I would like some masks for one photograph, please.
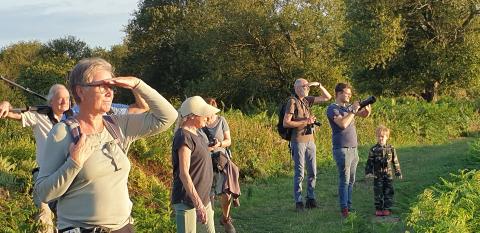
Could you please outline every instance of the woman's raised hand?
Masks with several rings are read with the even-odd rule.
[[[69,149],[71,158],[78,166],[83,167],[84,162],[90,157],[93,151],[92,147],[90,146],[86,146],[86,136],[85,134],[81,134],[80,138],[76,144],[72,143],[71,144]]]
[[[141,80],[137,78],[132,76],[127,76],[129,77],[118,77],[110,79],[106,79],[97,81],[96,82],[102,83],[108,85],[115,86],[128,89],[132,89],[136,87],[140,82]]]

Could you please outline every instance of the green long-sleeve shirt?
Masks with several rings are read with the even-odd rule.
[[[81,167],[77,166],[69,156],[69,146],[72,141],[72,137],[66,124],[62,123],[56,124],[48,136],[45,148],[45,162],[40,169],[39,175],[35,185],[35,189],[42,201],[47,202],[57,199],[57,228],[62,229],[69,227],[79,227],[90,228],[96,226],[108,227],[114,230],[119,229],[128,223],[132,207],[127,188],[128,175],[130,170],[130,162],[122,149],[126,150],[133,141],[144,136],[156,134],[169,128],[176,120],[177,112],[171,104],[156,91],[141,81],[136,90],[150,106],[150,112],[141,114],[113,115],[113,119],[120,128],[123,140],[120,147],[114,140],[106,128],[102,132],[88,135],[86,139],[86,146],[91,147],[93,152]]]

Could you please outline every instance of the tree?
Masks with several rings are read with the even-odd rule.
[[[461,88],[469,88],[480,80],[479,64],[480,50],[480,21],[478,16],[480,12],[480,3],[476,0],[441,1],[431,0],[402,0],[393,2],[384,0],[370,1],[366,3],[355,0],[348,0],[347,5],[354,7],[347,7],[347,17],[350,28],[345,37],[345,46],[343,50],[351,63],[352,78],[361,91],[368,91],[375,94],[398,95],[405,93],[421,96],[428,101],[435,101],[440,93],[444,93]]]
[[[70,59],[60,58],[51,58],[48,60],[38,60],[28,67],[20,72],[18,82],[22,85],[29,88],[34,91],[41,94],[46,96],[50,88],[53,84],[62,84],[66,85],[66,79],[70,71],[75,64],[75,61]],[[27,99],[30,104],[44,104],[41,99],[31,95],[27,95]]]
[[[0,74],[11,79],[15,80],[19,74],[21,69],[28,66],[37,59],[40,50],[42,46],[40,42],[36,41],[29,42],[21,42],[13,44],[7,47],[0,50]]]
[[[244,107],[263,101],[278,100],[286,96],[294,80],[299,77],[318,80],[333,86],[336,81],[342,79],[345,66],[335,50],[341,45],[343,5],[340,1],[331,0],[317,1],[283,1],[265,0],[261,1],[219,0],[179,3],[149,0],[142,3],[139,10],[127,28],[127,44],[130,52],[127,58],[128,66],[141,70],[142,77],[149,80],[157,80],[156,87],[167,91],[170,96],[180,97],[198,94],[205,96],[214,96],[220,98],[227,104],[239,107]]]
[[[67,37],[52,40],[46,43],[42,48],[41,53],[42,57],[46,58],[51,57],[65,57],[72,60],[77,61],[83,58],[91,57],[92,51],[85,42],[80,40],[73,36],[65,36]]]
[[[174,1],[146,0],[139,3],[139,10],[134,13],[134,19],[132,19],[126,29],[127,36],[124,41],[128,48],[128,54],[118,72],[125,74],[131,74],[140,77],[169,97],[181,95],[182,91],[185,86],[184,79],[185,76],[194,76],[195,68],[186,64],[179,57],[182,53],[182,45],[178,45],[175,35],[181,25],[184,18],[185,5],[182,2]]]
[[[30,42],[21,42],[13,44],[4,48],[0,52],[0,74],[6,78],[14,81],[17,80],[20,74],[21,70],[29,66],[38,58],[38,54],[41,47],[41,43],[36,41]],[[7,84],[0,80],[0,100],[8,100],[12,102],[12,104],[17,104],[23,102],[24,99],[21,92],[17,91]]]

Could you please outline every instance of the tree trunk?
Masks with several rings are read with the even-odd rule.
[[[437,101],[438,97],[438,89],[440,84],[438,81],[435,81],[427,83],[423,92],[421,95],[427,102],[431,102],[435,103]]]

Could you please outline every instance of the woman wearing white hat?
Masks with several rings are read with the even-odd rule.
[[[218,112],[218,109],[206,103],[202,97],[195,96],[187,99],[183,102],[179,110],[180,115],[173,141],[172,154],[173,172],[174,176],[172,188],[172,203],[175,210],[176,218],[177,232],[196,232],[196,221],[202,223],[200,230],[211,233],[215,232],[213,213],[209,196],[212,185],[213,175],[213,171],[211,159],[208,149],[208,144],[202,135],[198,130],[205,126],[207,122],[207,117]]]

